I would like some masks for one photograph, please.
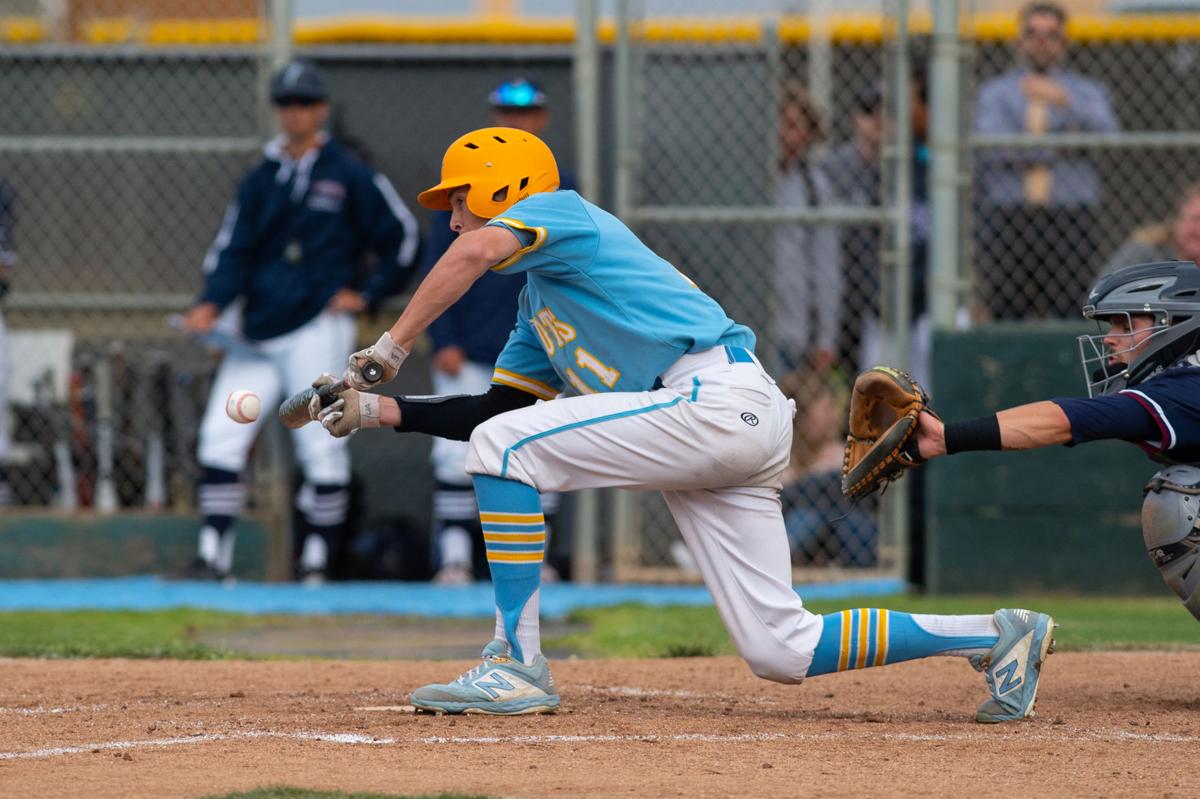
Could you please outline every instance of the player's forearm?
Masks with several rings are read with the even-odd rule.
[[[380,400],[380,427],[396,426],[400,423],[401,415],[398,404],[395,399],[391,397],[383,396]]]
[[[461,236],[455,241],[422,282],[402,314],[389,331],[391,338],[404,348],[411,351],[412,344],[434,320],[459,300],[476,281],[494,265],[512,253],[495,245],[493,236],[480,236],[483,230]]]
[[[1024,450],[1066,443],[1072,439],[1070,420],[1058,405],[1047,400],[1007,409],[995,414],[968,421],[944,423],[929,414],[922,415],[917,433],[920,455],[926,459],[968,451]]]
[[[1069,419],[1058,405],[1049,401],[1041,401],[1000,411],[997,415],[1000,425],[1002,445],[1004,450],[1023,450],[1067,443],[1071,440],[1071,427]]]

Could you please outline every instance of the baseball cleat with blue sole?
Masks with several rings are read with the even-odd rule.
[[[1054,651],[1054,620],[1047,614],[1018,609],[1000,609],[993,616],[1000,633],[997,643],[987,655],[974,655],[969,659],[973,667],[984,672],[991,697],[978,708],[976,720],[981,723],[996,723],[1033,717],[1042,664],[1047,656]]]
[[[544,655],[538,654],[530,667],[512,659],[509,644],[497,638],[486,646],[481,655],[483,662],[448,684],[431,684],[419,688],[412,693],[410,701],[418,711],[439,714],[468,714],[513,715],[551,713],[559,708],[560,700]]]

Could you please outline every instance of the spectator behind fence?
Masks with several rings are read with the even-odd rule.
[[[8,506],[13,500],[6,467],[10,440],[8,426],[9,362],[7,332],[2,311],[0,314],[0,508]],[[7,182],[0,181],[0,300],[8,291],[12,268],[16,262],[16,256],[12,244],[12,229],[15,218],[15,194]]]
[[[1200,263],[1200,182],[1190,184],[1184,189],[1177,203],[1173,218],[1165,223],[1148,225],[1135,230],[1128,240],[1112,255],[1101,271],[1101,275],[1110,273],[1127,266],[1161,261],[1180,260]]]
[[[843,277],[838,229],[833,225],[785,224],[776,231],[776,282],[775,343],[781,368],[788,370],[802,367],[824,372],[834,365],[841,326]],[[834,203],[834,192],[828,176],[812,160],[813,148],[825,139],[825,128],[819,111],[809,92],[800,85],[790,84],[785,87],[779,118],[780,173],[776,187],[776,203],[782,206],[814,209]]]
[[[1093,274],[1084,265],[1096,263],[1095,229],[1102,190],[1098,172],[1087,156],[1051,147],[982,149],[979,154],[977,246],[981,300],[994,318],[1075,317]],[[976,102],[975,131],[980,134],[1045,134],[1085,132],[1116,132],[1119,128],[1104,86],[1062,66],[1067,54],[1066,11],[1054,2],[1033,2],[1020,11],[1018,50],[1022,63],[1012,71],[982,84]]]
[[[930,327],[927,314],[926,285],[930,230],[930,212],[928,198],[928,122],[927,75],[923,69],[916,69],[910,82],[910,112],[913,147],[911,171],[912,189],[910,204],[911,333],[908,369],[921,381],[928,381]],[[848,312],[860,315],[858,324],[846,324],[843,335],[860,368],[898,361],[890,340],[882,329],[880,319],[881,284],[879,262],[881,255],[880,225],[855,225],[843,229],[841,250],[847,278],[843,303]],[[886,131],[882,90],[875,84],[862,89],[856,100],[854,115],[855,139],[832,150],[822,163],[839,202],[859,206],[878,206],[884,201],[881,192],[881,146]]]
[[[795,562],[801,564],[836,564],[846,566],[869,567],[877,564],[878,526],[870,513],[874,501],[851,506],[840,491],[844,440],[844,426],[848,404],[848,389],[828,375],[796,370],[780,382],[780,389],[803,410],[795,416],[790,461],[782,479],[783,487],[781,497],[787,534]]]
[[[204,263],[204,287],[198,303],[185,315],[185,328],[204,336],[227,324],[236,328],[243,345],[228,348],[215,377],[199,433],[198,460],[203,472],[197,496],[203,519],[192,577],[225,578],[233,567],[234,520],[242,511],[245,493],[242,478],[250,448],[264,421],[275,416],[267,411],[254,423],[242,425],[225,416],[226,397],[236,388],[258,393],[266,410],[275,406],[281,397],[307,388],[314,370],[340,374],[355,343],[355,315],[401,289],[412,273],[419,243],[416,220],[385,177],[369,169],[322,130],[329,113],[328,93],[321,74],[309,62],[293,61],[271,79],[270,96],[282,134],[266,145],[263,159],[242,181]],[[293,431],[297,458],[306,479],[295,501],[306,528],[299,545],[299,570],[310,583],[323,579],[331,543],[342,531],[349,505],[350,461],[345,439],[333,439],[316,425]],[[364,277],[363,255],[375,254],[378,268]],[[230,307],[240,309],[240,318],[221,314]]]
[[[497,359],[516,323],[519,294],[526,284],[524,279],[489,271],[470,287],[466,294],[427,328],[433,344],[432,383],[436,395],[484,394],[491,384]],[[464,584],[473,580],[476,572],[486,570],[478,512],[470,475],[464,469],[469,442],[434,437],[431,452],[436,484],[433,500],[435,582],[439,584]],[[519,129],[540,136],[551,122],[546,93],[538,84],[524,78],[513,78],[498,85],[487,97],[494,125]],[[450,229],[450,211],[432,211],[422,273],[428,272],[458,235]],[[560,503],[557,494],[542,496],[545,516],[554,517]],[[575,190],[574,177],[564,170],[560,172],[560,189]],[[542,578],[552,582],[558,575],[553,566],[547,564]],[[549,523],[559,527],[557,517]],[[561,544],[552,549],[561,553]]]
[[[881,186],[882,145],[885,133],[883,94],[880,85],[871,84],[856,92],[852,114],[854,138],[831,149],[821,161],[820,166],[830,181],[836,201],[843,204],[861,207],[878,206],[882,201]],[[881,241],[879,224],[849,224],[840,228],[840,249],[844,275],[842,304],[854,318],[843,322],[838,345],[839,360],[854,363],[861,348],[863,319],[879,315],[879,264]]]

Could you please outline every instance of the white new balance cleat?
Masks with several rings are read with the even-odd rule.
[[[471,714],[510,715],[550,713],[558,709],[560,700],[544,656],[538,653],[532,665],[526,666],[512,659],[509,644],[497,638],[486,646],[481,655],[483,662],[448,684],[434,684],[423,686],[412,693],[410,700],[417,710],[438,714]]]
[[[1047,656],[1054,651],[1054,621],[1049,615],[1021,609],[1000,609],[993,616],[1000,633],[997,643],[987,655],[976,655],[969,658],[973,667],[984,672],[991,697],[978,708],[976,720],[982,723],[995,723],[1033,717],[1042,664]]]

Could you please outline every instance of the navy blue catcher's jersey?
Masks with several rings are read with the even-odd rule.
[[[1137,385],[1115,394],[1087,399],[1058,399],[1052,400],[1061,407],[1071,423],[1072,445],[1103,439],[1117,439],[1129,441],[1139,446],[1154,460],[1172,463],[1200,464],[1200,369],[1193,359],[1167,369]]]

